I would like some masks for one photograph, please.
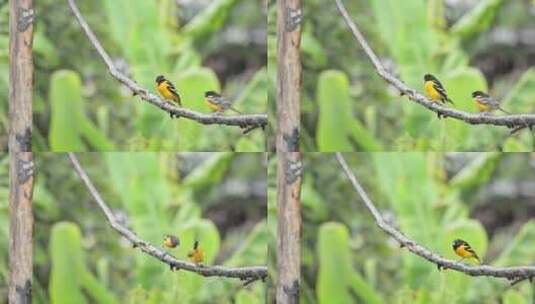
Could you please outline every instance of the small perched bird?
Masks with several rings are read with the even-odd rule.
[[[164,246],[168,248],[175,248],[180,245],[180,241],[179,238],[173,235],[165,235],[163,241],[163,246]]]
[[[188,253],[188,257],[192,263],[196,264],[197,265],[202,264],[203,261],[204,263],[205,254],[203,250],[199,247],[199,241],[195,240],[193,248],[193,250]]]
[[[487,94],[481,91],[476,91],[472,93],[472,96],[476,105],[480,112],[487,113],[491,112],[495,110],[499,110],[507,114],[511,114],[500,107],[500,103]]]
[[[468,243],[462,240],[458,239],[455,239],[453,243],[453,249],[458,256],[462,257],[461,261],[465,259],[466,258],[473,258],[480,265],[481,261],[477,254],[475,252]]]
[[[208,106],[211,110],[217,113],[221,113],[229,109],[239,114],[241,114],[241,112],[232,107],[232,103],[228,100],[219,94],[213,91],[206,91],[205,94],[205,99]]]
[[[453,102],[447,95],[446,91],[442,85],[437,78],[430,74],[426,74],[425,76],[424,74],[424,87],[427,94],[430,99],[434,101],[439,101],[443,103],[449,102],[453,104]]]
[[[160,94],[164,99],[173,101],[175,103],[179,105],[177,106],[182,106],[181,103],[181,99],[175,88],[173,84],[162,75],[160,75],[156,77],[156,83],[157,89]]]

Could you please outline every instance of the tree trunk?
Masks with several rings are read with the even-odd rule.
[[[277,178],[278,182],[277,204],[278,208],[277,255],[277,274],[276,303],[281,304],[298,304],[300,288],[301,248],[301,227],[300,198],[302,171],[301,155],[299,152],[300,109],[302,70],[300,56],[301,25],[303,19],[302,0],[277,0],[277,7],[278,11],[277,22],[278,54],[277,52],[278,70],[277,97],[277,119],[278,123],[276,145],[278,160]]]
[[[33,156],[31,152],[10,152],[10,231],[9,262],[10,266],[9,299],[9,304],[16,304],[31,303],[32,261],[32,232],[33,224],[32,203],[33,181]]]
[[[278,182],[277,205],[278,209],[277,250],[277,268],[278,272],[276,298],[276,304],[299,304],[300,278],[301,256],[301,227],[300,198],[302,175],[302,165],[301,154],[298,152],[278,152],[278,165],[277,176]]]
[[[32,51],[33,19],[33,0],[10,0],[10,7],[10,107],[9,149],[10,155],[10,222],[9,265],[10,269],[8,297],[11,304],[31,303],[32,261],[32,229],[33,225],[32,202],[33,180],[33,156],[31,152],[32,117],[32,76],[33,72]]]
[[[302,76],[302,68],[300,58],[301,25],[303,18],[302,4],[300,0],[278,0],[277,34],[278,42],[278,56],[277,54],[278,68],[277,103],[277,119],[278,125],[276,147],[277,151],[294,152],[299,151],[300,107]]]

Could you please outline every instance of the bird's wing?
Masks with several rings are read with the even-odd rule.
[[[441,83],[437,80],[435,81],[433,81],[433,85],[434,89],[438,91],[442,97],[446,98],[444,99],[448,99],[448,98],[447,94]]]
[[[167,87],[169,91],[173,94],[177,96],[179,96],[179,95],[176,90],[176,89],[173,84],[169,81],[167,81]]]

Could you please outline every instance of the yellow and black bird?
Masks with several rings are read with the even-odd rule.
[[[157,76],[155,81],[156,83],[157,89],[160,94],[164,99],[173,101],[175,103],[179,105],[177,106],[182,106],[181,101],[180,95],[177,93],[176,89],[173,84],[162,75],[158,75],[160,76]]]
[[[173,235],[165,235],[163,241],[163,245],[168,248],[175,248],[180,245],[180,241],[179,238]]]
[[[239,114],[241,114],[241,112],[232,107],[232,103],[218,93],[213,91],[206,91],[205,94],[205,100],[209,108],[213,111],[217,113],[222,113],[227,110],[231,110]]]
[[[480,112],[485,113],[489,113],[495,110],[499,110],[507,114],[510,114],[510,112],[506,111],[500,107],[500,103],[496,100],[495,100],[489,95],[481,91],[476,91],[472,93],[472,96],[476,105]]]
[[[442,85],[437,78],[430,74],[426,74],[425,76],[424,74],[424,88],[426,92],[426,93],[431,100],[434,101],[438,102],[439,101],[443,103],[449,102],[453,104],[453,102],[447,95],[446,91]]]
[[[458,256],[462,257],[461,261],[467,258],[471,258],[473,259],[480,265],[481,261],[477,254],[475,252],[467,242],[460,239],[456,239],[453,243],[453,249]]]
[[[199,247],[199,241],[197,240],[195,240],[193,248],[193,250],[188,253],[188,257],[193,264],[199,265],[203,263],[205,258],[205,254],[203,250]]]

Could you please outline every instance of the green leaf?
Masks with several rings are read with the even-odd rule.
[[[321,44],[321,43],[315,38],[308,26],[303,33],[301,39],[301,51],[304,56],[303,60],[305,65],[314,68],[321,68],[327,65],[327,57],[326,53]]]
[[[220,182],[232,161],[235,156],[231,153],[216,153],[196,168],[183,180],[183,186],[192,190],[193,191],[201,191],[212,185],[220,183]]]
[[[80,133],[81,123],[84,119],[82,109],[82,96],[81,81],[79,75],[73,71],[65,70],[55,71],[51,76],[50,85],[49,101],[51,105],[51,118],[49,136],[49,144],[52,151],[84,151],[85,147],[80,137]]]
[[[452,26],[451,31],[453,34],[465,39],[469,38],[488,29],[500,7],[506,1],[500,0],[483,0],[478,3],[476,7],[466,14]]]
[[[319,76],[317,92],[317,98],[319,106],[319,117],[317,127],[317,145],[319,151],[352,151],[353,149],[349,140],[350,116],[347,114],[351,113],[348,79],[343,72],[331,70],[323,72]]]
[[[319,118],[317,126],[317,146],[320,151],[352,151],[353,149],[350,139],[354,140],[362,150],[381,150],[381,145],[374,138],[352,114],[350,102],[349,89],[349,85],[347,77],[343,72],[335,70],[329,70],[321,73],[318,80],[317,97],[319,108]]]
[[[484,76],[478,69],[468,67],[455,70],[446,75],[443,82],[450,98],[456,103],[452,107],[467,112],[475,112],[477,111],[471,97],[472,92],[476,90],[488,91],[486,81]],[[488,132],[489,128],[483,129],[479,129],[476,133],[473,126],[461,121],[453,119],[446,119],[444,132],[445,140],[438,149],[441,150],[446,149],[469,149],[473,146],[481,146],[474,144],[481,135],[482,132]],[[473,138],[468,138],[470,134]]]
[[[36,31],[33,38],[33,50],[34,54],[38,56],[42,56],[42,60],[39,60],[40,65],[46,68],[52,68],[58,65],[60,62],[56,49],[51,41],[46,36],[44,26],[46,25],[43,23],[39,23],[39,26]]]
[[[259,298],[255,296],[255,294],[245,289],[241,289],[236,295],[236,304],[260,304],[264,303],[264,300]]]
[[[351,259],[351,254],[349,244],[349,234],[346,227],[341,224],[333,222],[328,222],[320,226],[319,231],[317,250],[319,261],[319,267],[316,285],[316,290],[319,304],[338,304],[353,303],[357,300],[352,298],[352,291],[364,303],[383,303],[380,296],[362,277],[358,272],[353,270]]]
[[[517,265],[527,265],[532,263],[535,258],[535,253],[533,250],[533,243],[535,243],[535,221],[531,220],[522,226],[520,230],[512,240],[504,249],[504,250],[495,261],[494,265],[501,267]]]
[[[197,68],[182,72],[177,78],[176,86],[182,98],[184,107],[197,111],[211,113],[205,104],[204,99],[204,93],[209,90],[220,92],[220,85],[217,77],[212,70],[205,68]],[[217,125],[206,126],[192,120],[184,119],[173,120],[169,119],[163,123],[163,128],[172,131],[169,135],[170,141],[170,145],[167,149],[179,149],[185,151],[202,150],[203,145],[213,147],[213,136],[203,136],[204,132],[211,135],[219,128],[225,129],[225,127]]]
[[[515,290],[511,289],[508,289],[504,294],[502,303],[505,304],[526,304],[530,303],[530,301],[524,297],[523,298],[522,294]]]
[[[79,228],[75,224],[66,222],[61,222],[54,225],[52,229],[49,247],[52,267],[50,274],[50,282],[49,291],[51,302],[60,304],[77,303],[87,303],[80,287],[82,279],[80,276],[72,276],[73,272],[79,274],[84,272],[83,260],[81,244],[81,234]]]
[[[485,184],[489,181],[504,155],[500,153],[482,153],[475,158],[471,163],[463,167],[464,168],[451,178],[450,185],[455,188],[464,189],[473,189]]]
[[[535,68],[531,68],[524,72],[513,88],[504,100],[502,106],[507,110],[517,113],[528,113],[532,112],[535,107]]]
[[[76,224],[68,222],[61,222],[54,224],[51,234],[50,247],[49,246],[52,266],[50,277],[50,282],[49,291],[51,302],[57,304],[82,303],[86,303],[85,294],[98,303],[118,303],[111,293],[108,293],[102,284],[86,269],[82,247],[80,229]],[[78,274],[73,277],[73,273]]]
[[[503,145],[502,153],[503,152],[531,152],[532,150],[529,146],[520,140],[514,137],[508,137]]]
[[[314,188],[312,184],[312,179],[304,178],[304,182],[302,186],[301,200],[303,207],[303,212],[310,221],[315,221],[319,222],[325,220],[327,220],[329,211],[326,204],[324,200],[321,196]]]
[[[184,27],[185,34],[196,39],[203,39],[208,35],[219,30],[220,30],[233,6],[239,2],[236,0],[213,0],[208,7],[207,7]]]
[[[373,153],[374,166],[377,177],[377,183],[380,187],[381,192],[387,199],[386,201],[395,212],[398,217],[400,229],[410,237],[420,243],[425,244],[429,248],[438,248],[443,242],[443,233],[439,226],[439,221],[434,211],[434,205],[438,199],[438,191],[436,183],[429,175],[430,166],[437,165],[426,158],[426,153]],[[432,265],[413,255],[403,255],[404,266],[402,267],[403,277],[406,283],[413,288],[426,284],[432,285],[438,278],[428,278],[426,274],[435,270]],[[414,193],[419,193],[415,198]]]

